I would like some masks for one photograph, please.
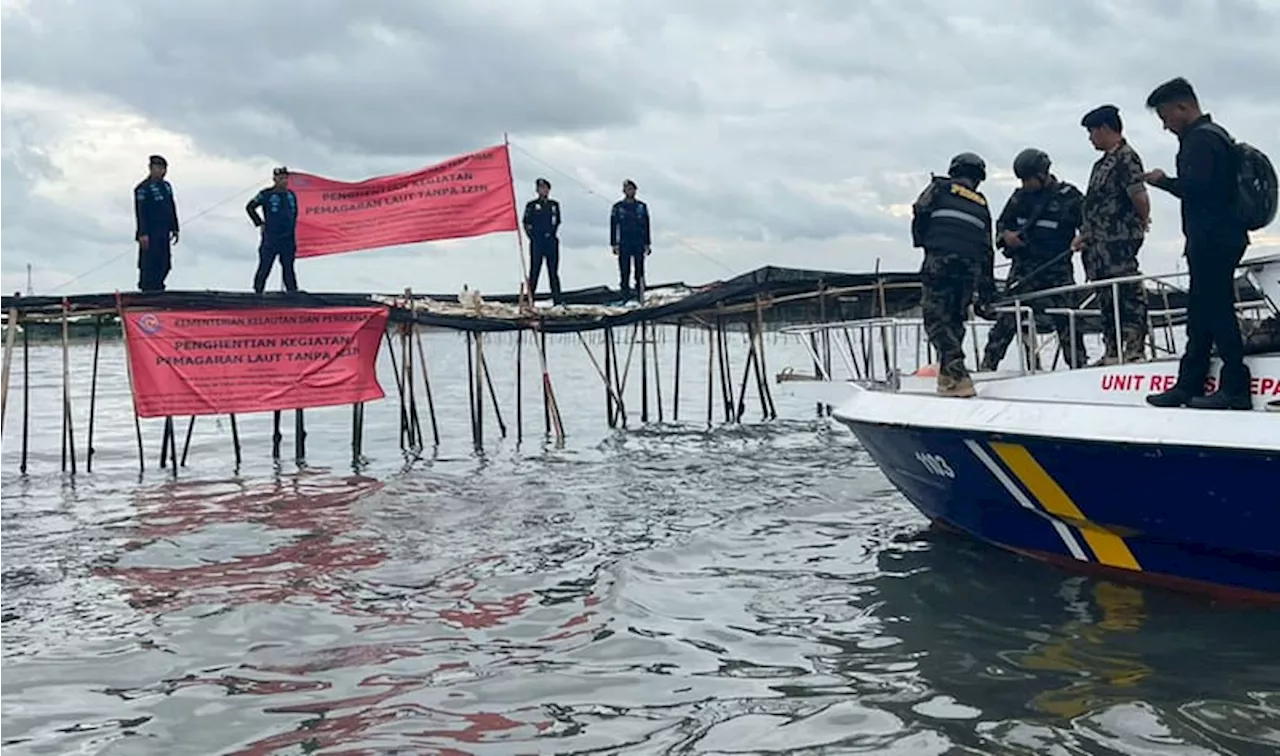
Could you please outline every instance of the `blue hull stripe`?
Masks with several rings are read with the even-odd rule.
[[[981,539],[1013,549],[1037,552],[1080,562],[1280,596],[1280,453],[1085,441],[1035,436],[1018,436],[840,420],[848,425],[891,482],[928,518],[942,520]]]

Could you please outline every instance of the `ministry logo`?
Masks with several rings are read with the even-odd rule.
[[[153,313],[145,313],[138,318],[138,327],[147,335],[154,335],[160,331],[162,326],[159,317]]]

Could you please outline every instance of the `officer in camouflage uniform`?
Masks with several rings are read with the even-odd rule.
[[[1143,181],[1144,169],[1141,158],[1122,135],[1122,121],[1115,105],[1104,105],[1087,113],[1081,121],[1094,147],[1103,153],[1093,167],[1084,201],[1082,228],[1072,246],[1081,252],[1085,274],[1090,281],[1140,274],[1137,257],[1150,223],[1150,201]],[[1113,303],[1113,287],[1097,289],[1106,352],[1097,365],[1109,365],[1118,363],[1116,308],[1118,304],[1124,363],[1140,361],[1144,358],[1143,344],[1148,330],[1145,293],[1140,283],[1117,285],[1118,302]]]
[[[963,347],[967,309],[972,302],[982,310],[991,301],[993,292],[992,218],[987,200],[976,188],[986,178],[985,163],[977,154],[967,152],[954,156],[946,177],[934,177],[913,205],[912,235],[913,246],[925,249],[920,275],[922,284],[921,308],[924,325],[930,341],[939,354],[937,392],[942,396],[973,397],[976,393],[965,363]]]
[[[1013,193],[996,222],[998,237],[996,244],[1012,262],[1006,296],[1026,293],[1075,284],[1071,256],[1071,244],[1081,223],[1083,195],[1074,185],[1056,178],[1050,171],[1051,160],[1043,150],[1028,148],[1017,154],[1013,166],[1015,175],[1022,180],[1022,186]],[[1037,330],[1055,330],[1067,364],[1073,367],[1083,367],[1087,357],[1081,328],[1077,327],[1075,339],[1071,338],[1070,321],[1066,315],[1044,313],[1045,309],[1075,307],[1077,299],[1072,293],[1037,297],[1023,301],[1020,305],[1032,308]],[[981,371],[995,371],[1016,334],[1018,318],[1014,313],[1001,313],[989,334],[981,365]],[[1030,326],[1025,315],[1022,320],[1024,328]],[[1035,364],[1036,355],[1029,355],[1029,362]]]

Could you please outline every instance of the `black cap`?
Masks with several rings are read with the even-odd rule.
[[[1105,104],[1094,109],[1085,114],[1081,120],[1081,126],[1087,129],[1097,128],[1103,126],[1113,126],[1119,124],[1119,109],[1115,105],[1109,104]]]
[[[637,188],[635,183],[633,180],[628,178],[623,181],[623,187],[625,188],[629,187],[633,189]]]
[[[286,166],[279,166],[273,169],[273,176],[284,175],[290,174]]]
[[[156,165],[164,167],[167,167],[167,163],[166,159],[162,155],[154,154],[149,157],[149,165]]]
[[[549,189],[551,186],[550,182],[546,178],[540,177],[535,180],[535,186],[545,186]]]

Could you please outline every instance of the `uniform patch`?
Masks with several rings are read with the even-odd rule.
[[[981,195],[958,183],[951,184],[951,192],[972,202],[985,206],[987,205],[986,199]]]

